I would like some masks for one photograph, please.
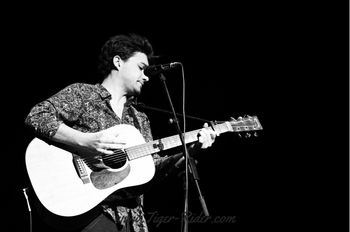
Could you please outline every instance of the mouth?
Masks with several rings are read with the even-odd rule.
[[[137,82],[141,85],[140,86],[141,88],[144,84],[144,82],[140,81]]]

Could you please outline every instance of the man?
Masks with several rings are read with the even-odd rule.
[[[141,92],[143,86],[149,79],[144,73],[145,68],[149,65],[149,60],[153,55],[153,48],[147,39],[139,35],[130,34],[128,35],[117,35],[110,38],[103,46],[101,50],[99,68],[102,75],[102,82],[94,85],[85,83],[75,83],[68,86],[49,98],[33,106],[24,123],[33,130],[36,136],[63,146],[68,150],[80,155],[88,156],[92,159],[98,160],[104,155],[114,155],[116,150],[133,143],[133,135],[140,133],[145,143],[153,140],[149,121],[146,114],[140,110],[134,105],[134,101]],[[141,192],[124,190],[116,192],[107,197],[100,205],[101,214],[80,231],[148,231],[142,207],[143,196]],[[170,169],[182,158],[182,154],[161,157],[157,154],[152,154],[156,170],[156,177]],[[215,139],[215,132],[205,126],[198,134],[198,141],[189,148],[193,149],[210,147]],[[96,161],[93,168],[100,170],[109,166],[105,163]]]

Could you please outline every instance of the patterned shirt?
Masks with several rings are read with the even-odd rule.
[[[133,98],[128,99],[124,106],[122,116],[120,119],[112,109],[110,104],[111,94],[100,84],[73,83],[46,100],[35,105],[31,110],[24,123],[34,130],[35,134],[39,136],[49,138],[53,137],[62,123],[82,132],[96,132],[121,124],[129,124],[135,126],[140,132],[144,138],[145,142],[152,141],[152,137],[150,123],[145,113],[137,110],[133,103]],[[135,231],[148,231],[142,207],[143,195],[132,196],[125,192],[117,193],[110,195],[101,205],[104,211],[119,225],[124,226],[126,222],[131,223]],[[169,164],[169,160],[167,156],[161,157],[157,154],[153,154],[153,158],[156,166],[156,173],[160,170],[164,169],[165,164]],[[128,199],[123,201],[124,197]]]

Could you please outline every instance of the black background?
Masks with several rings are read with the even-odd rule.
[[[257,115],[263,127],[256,137],[246,139],[233,133],[221,134],[211,148],[202,152],[198,165],[201,186],[209,211],[213,218],[225,218],[236,216],[235,223],[190,223],[190,231],[213,230],[250,231],[254,229],[276,231],[291,229],[314,231],[319,228],[329,227],[334,231],[348,231],[348,130],[349,126],[348,63],[348,4],[329,5],[299,3],[249,2],[228,4],[200,4],[191,6],[183,3],[149,5],[136,3],[128,5],[115,4],[61,4],[4,6],[2,20],[2,46],[3,64],[2,89],[3,143],[3,176],[4,184],[1,189],[3,202],[2,218],[10,231],[29,231],[29,215],[22,189],[29,186],[24,161],[26,146],[33,137],[24,127],[24,119],[34,104],[50,96],[67,85],[76,82],[86,82],[95,83],[96,59],[103,42],[110,36],[121,33],[136,32],[149,38],[161,63],[178,61],[183,63],[186,85],[186,114],[210,120],[228,120],[246,115]],[[145,208],[148,213],[156,212],[161,216],[172,216],[180,218],[183,207],[183,187],[181,178],[174,176],[145,195]],[[169,110],[167,99],[159,79],[153,77],[144,88],[140,100],[147,105]],[[167,83],[176,109],[180,114],[182,97],[182,80],[180,68],[166,73]],[[149,111],[155,138],[176,134],[174,127],[168,124],[168,115]],[[200,216],[201,209],[195,187],[192,183],[189,190],[189,209],[193,216]],[[152,219],[149,224],[151,231],[181,231],[179,219],[158,226]],[[53,231],[45,226],[34,210],[33,215],[33,231]],[[202,122],[187,119],[187,130],[201,128]]]

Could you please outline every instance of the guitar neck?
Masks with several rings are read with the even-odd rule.
[[[179,134],[171,136],[156,140],[143,144],[131,147],[124,149],[130,160],[135,159],[155,153],[161,151],[166,150],[177,147],[182,145],[182,143]],[[184,133],[184,140],[185,144],[194,142],[198,140],[198,134],[201,129],[194,130]],[[227,132],[232,130],[232,126],[227,122],[219,124],[213,126],[215,131],[219,134]]]

